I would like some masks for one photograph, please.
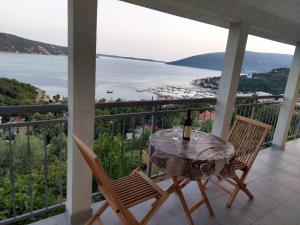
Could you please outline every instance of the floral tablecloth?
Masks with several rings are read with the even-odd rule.
[[[151,135],[149,142],[153,153],[151,157],[151,162],[161,168],[165,169],[167,174],[171,176],[184,177],[192,180],[199,179],[205,179],[213,175],[231,176],[235,173],[231,162],[234,157],[234,148],[231,144],[216,136],[199,131],[193,131],[191,137],[190,141],[184,141],[182,138],[182,130],[167,129],[159,131]]]

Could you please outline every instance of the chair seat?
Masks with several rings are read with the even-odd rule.
[[[238,160],[234,160],[234,169],[237,170],[242,170],[243,171],[247,169],[247,165],[244,163]]]
[[[157,185],[146,178],[138,172],[136,172],[132,174],[132,175],[118,179],[112,182],[113,189],[115,190],[125,207],[128,208],[132,207],[138,204],[154,198],[159,198],[162,194],[163,192]]]

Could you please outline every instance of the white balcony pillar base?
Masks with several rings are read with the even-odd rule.
[[[231,23],[229,28],[229,32],[226,49],[224,61],[224,66],[221,77],[219,87],[219,92],[217,97],[217,101],[215,109],[216,113],[215,118],[213,124],[212,133],[220,137],[225,138],[227,137],[230,127],[230,123],[236,99],[236,95],[238,87],[243,60],[247,41],[248,34],[248,30],[249,26],[247,24],[239,23]]]
[[[72,134],[75,134],[87,144],[93,150],[94,134],[95,102],[95,81],[96,59],[96,39],[97,17],[97,0],[68,0],[68,44],[69,48],[68,61],[68,147],[67,174],[67,196],[66,209],[69,221],[71,225],[83,224],[92,215],[91,202],[92,180],[91,172],[79,151],[73,143]]]
[[[300,42],[296,43],[296,47],[292,63],[289,74],[283,99],[282,105],[281,105],[278,119],[274,135],[272,142],[273,147],[283,150],[285,147],[285,143],[287,138],[288,132],[294,111],[296,102],[297,96],[299,92],[300,84]]]

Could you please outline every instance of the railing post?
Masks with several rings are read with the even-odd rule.
[[[295,132],[294,138],[296,139],[298,136],[300,128],[300,119],[298,119],[296,127]],[[296,111],[297,111],[297,110],[296,109]]]
[[[220,80],[219,91],[217,98],[217,102],[215,108],[216,112],[212,130],[213,134],[223,138],[226,138],[229,131],[230,125],[231,120],[234,109],[234,105],[236,100],[236,95],[240,78],[240,75],[246,46],[248,34],[248,25],[243,23],[231,23],[229,28],[229,32],[226,49],[224,61],[224,66]]]
[[[287,138],[288,132],[291,122],[295,107],[298,91],[299,93],[300,81],[300,42],[297,42],[295,51],[287,82],[282,104],[280,110],[272,143],[272,147],[283,150],[285,147],[285,143]]]
[[[152,164],[150,160],[152,155],[152,150],[150,144],[148,146],[148,155],[147,170],[147,174],[150,178],[151,177],[152,169]],[[152,109],[152,113],[153,113],[151,117],[151,134],[155,133],[156,119],[156,115],[155,115],[157,110],[157,106],[153,106]]]
[[[251,115],[251,117],[253,120],[256,112],[256,108],[257,100],[255,97],[254,100],[252,102]]]
[[[75,134],[91,149],[93,149],[94,141],[95,111],[95,81],[96,59],[96,42],[97,20],[97,0],[68,0],[68,92],[68,148],[67,171],[67,190],[66,213],[70,225],[84,224],[92,214],[91,202],[92,182],[92,174],[86,162],[73,142],[72,135]]]

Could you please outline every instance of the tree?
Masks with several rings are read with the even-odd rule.
[[[58,94],[54,95],[52,98],[54,103],[60,103],[60,98],[62,97]]]

